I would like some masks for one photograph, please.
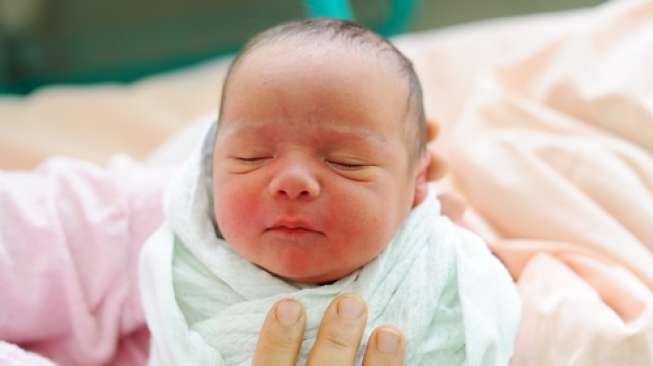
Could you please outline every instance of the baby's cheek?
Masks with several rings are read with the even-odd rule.
[[[236,236],[247,235],[251,227],[257,211],[257,200],[255,195],[239,189],[229,189],[229,186],[223,186],[220,191],[215,196],[215,212],[218,225],[227,240],[233,240]]]
[[[360,192],[357,194],[345,194],[335,197],[331,201],[328,218],[328,224],[335,232],[353,240],[361,237],[369,239],[376,236],[387,226],[386,219],[387,210],[392,209],[389,207],[383,207],[383,203],[388,200],[366,192]]]
[[[359,194],[356,199],[341,199],[334,201],[333,212],[340,212],[340,214],[331,215],[331,225],[338,228],[337,232],[342,235],[332,249],[332,255],[343,263],[363,265],[374,257],[388,244],[394,227],[391,210],[391,205],[385,208],[383,203],[388,203],[388,199],[384,199],[372,194]],[[352,263],[353,260],[362,263]]]

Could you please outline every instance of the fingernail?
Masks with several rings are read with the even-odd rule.
[[[361,300],[354,296],[347,296],[340,300],[338,307],[338,313],[340,317],[347,319],[354,319],[358,318],[362,314],[364,309],[364,305]]]
[[[299,304],[294,301],[288,300],[282,302],[277,306],[276,313],[277,317],[281,324],[288,326],[295,324],[299,319],[301,315],[301,308]]]
[[[393,353],[397,351],[399,344],[400,337],[396,332],[388,329],[380,330],[376,337],[376,345],[378,350],[383,353]]]

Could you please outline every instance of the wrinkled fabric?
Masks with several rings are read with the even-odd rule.
[[[212,209],[211,172],[215,124],[206,134],[203,145],[196,150],[165,195],[165,223],[146,243],[141,256],[140,286],[148,325],[152,332],[151,365],[250,365],[263,320],[274,302],[284,297],[293,297],[307,308],[307,326],[298,360],[303,364],[314,341],[324,311],[331,300],[344,291],[357,293],[367,302],[369,312],[365,338],[374,327],[383,324],[400,324],[407,341],[406,363],[412,365],[442,364],[453,365],[506,365],[510,358],[520,316],[520,304],[516,289],[506,269],[479,238],[440,215],[438,200],[432,189],[423,203],[414,208],[383,252],[374,260],[348,276],[328,285],[305,285],[289,282],[272,275],[236,254],[215,229]],[[360,362],[366,343],[362,341],[358,357]]]
[[[432,89],[425,93],[434,114],[441,116],[444,127],[439,143],[451,169],[450,187],[461,193],[471,207],[463,222],[485,239],[510,270],[519,287],[524,309],[512,365],[649,365],[653,363],[653,166],[653,1],[626,1],[609,3],[589,11],[552,19],[549,24],[538,26],[538,18],[518,26],[505,26],[507,48],[502,56],[494,45],[477,48],[481,34],[424,39],[420,50],[418,39],[411,40],[418,71]],[[447,54],[447,50],[461,54],[486,53],[483,57],[470,58],[462,66],[477,72],[449,80],[460,91],[458,103],[445,108],[446,98],[430,98],[435,90],[447,90],[451,69],[438,67],[449,62],[435,59],[435,55]],[[429,81],[441,81],[437,88]],[[511,44],[510,37],[522,41]],[[526,34],[530,44],[523,41]]]
[[[147,355],[148,333],[144,323],[137,287],[137,257],[142,244],[162,221],[161,193],[168,169],[150,169],[125,157],[114,158],[106,169],[91,164],[67,159],[52,159],[31,172],[0,172],[0,318],[0,339],[20,345],[26,349],[43,355],[62,365],[142,365]]]

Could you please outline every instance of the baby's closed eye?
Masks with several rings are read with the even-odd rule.
[[[272,156],[234,156],[232,158],[240,162],[247,163],[255,163],[264,161],[272,158]]]
[[[372,160],[349,157],[328,157],[324,159],[326,165],[335,173],[347,179],[364,182],[374,180],[379,170],[379,165]]]
[[[332,166],[338,169],[349,170],[356,170],[365,168],[371,166],[371,165],[358,162],[352,162],[344,160],[336,160],[330,159],[325,161]]]

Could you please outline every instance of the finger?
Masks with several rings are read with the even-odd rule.
[[[438,196],[441,206],[442,213],[449,218],[452,222],[457,222],[461,220],[465,212],[466,208],[466,204],[464,198],[456,193],[450,192],[438,194]]]
[[[391,366],[402,365],[405,357],[405,339],[402,333],[397,328],[390,326],[380,326],[375,329],[370,336],[363,361],[363,366]]]
[[[289,366],[295,366],[297,357],[301,344],[306,322],[306,318],[303,306],[298,301],[287,299],[276,302],[268,313],[260,333],[252,364],[258,366],[270,365]]]
[[[345,294],[339,296],[330,303],[321,322],[316,341],[310,352],[307,365],[313,366],[334,365],[353,365],[355,360],[367,318],[367,310],[365,302],[356,294]]]

